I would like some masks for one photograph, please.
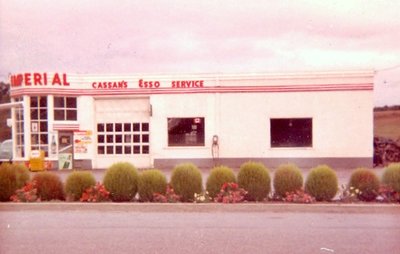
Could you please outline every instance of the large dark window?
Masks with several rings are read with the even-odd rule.
[[[312,147],[312,118],[291,118],[287,119],[279,118],[277,119],[270,119],[271,131],[271,147]]]
[[[77,120],[77,98],[75,97],[54,97],[54,116],[55,120],[68,121],[66,120],[70,121]]]
[[[168,146],[205,146],[205,135],[204,133],[205,119],[200,117],[195,118],[168,118]]]

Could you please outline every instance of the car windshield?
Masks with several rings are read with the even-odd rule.
[[[1,146],[3,150],[4,149],[8,149],[7,150],[12,148],[12,142],[11,140],[7,140],[3,142]]]
[[[0,159],[7,159],[7,160],[11,158],[12,156],[12,140],[6,140],[1,143],[0,144]]]

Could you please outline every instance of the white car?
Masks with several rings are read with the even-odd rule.
[[[0,144],[0,163],[5,162],[11,162],[11,161],[13,157],[12,147],[13,143],[11,139],[7,139],[9,140],[5,140],[1,143]]]

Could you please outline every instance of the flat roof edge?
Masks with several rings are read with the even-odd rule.
[[[70,76],[92,78],[110,78],[114,77],[125,78],[129,77],[132,78],[159,78],[163,79],[174,78],[186,78],[190,79],[194,78],[213,79],[246,79],[291,79],[296,78],[300,79],[305,78],[315,78],[356,77],[374,77],[376,71],[371,69],[365,69],[361,70],[342,70],[320,71],[313,71],[269,72],[228,73],[112,73],[108,74],[61,72],[57,73],[66,73]],[[22,74],[20,73],[15,73],[13,75]],[[58,72],[48,72],[49,74]],[[24,72],[27,73],[35,73],[33,72]],[[42,73],[41,71],[36,73]]]

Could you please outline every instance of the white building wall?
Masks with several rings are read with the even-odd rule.
[[[177,160],[182,159],[212,159],[211,150],[212,135],[219,135],[219,157],[224,159],[235,158],[295,159],[302,158],[306,159],[331,158],[349,159],[354,158],[372,158],[373,148],[371,144],[373,137],[373,108],[372,93],[368,91],[346,91],[344,92],[250,93],[202,94],[167,95],[152,96],[153,115],[151,119],[151,132],[152,160],[167,159]],[[313,118],[313,143],[312,147],[278,148],[271,148],[270,131],[270,118]],[[167,117],[205,117],[205,147],[168,147]]]
[[[82,160],[95,158],[96,154],[96,136],[95,129],[96,131],[95,115],[94,98],[90,96],[80,96],[77,101],[78,109],[78,115],[79,129],[83,131],[88,131],[92,133],[91,136],[92,140],[91,144],[87,145],[88,150],[87,153],[75,153],[75,159],[80,159]]]
[[[240,157],[292,158],[311,157],[372,157],[372,148],[371,144],[373,136],[372,92],[361,92],[319,92],[309,93],[227,94],[221,95],[220,118],[220,156],[229,158]],[[309,148],[270,148],[270,118],[313,118],[313,146]]]
[[[178,158],[209,158],[211,155],[210,149],[212,136],[215,132],[215,114],[217,111],[215,110],[216,96],[215,94],[175,94],[171,95],[153,95],[150,102],[153,109],[150,126],[151,138],[151,151],[153,158],[161,159]],[[167,119],[174,117],[205,117],[205,147],[168,147],[168,132]]]

